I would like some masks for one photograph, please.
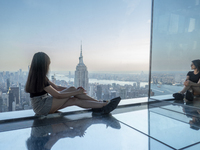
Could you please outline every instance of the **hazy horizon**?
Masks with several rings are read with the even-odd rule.
[[[1,65],[0,70],[10,70],[14,71],[19,69],[26,70],[27,69],[35,52],[42,51],[48,54],[51,59],[51,70],[65,71],[66,70],[75,70],[79,60],[81,42],[82,40],[83,60],[89,71],[148,71],[149,67],[150,32],[151,6],[151,0],[108,0],[101,1],[87,0],[83,1],[79,0],[70,1],[62,0],[58,1],[50,0],[39,1],[39,0],[9,0],[5,1],[0,1],[0,23],[0,52],[1,50],[0,61]]]

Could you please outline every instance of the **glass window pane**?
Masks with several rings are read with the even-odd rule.
[[[74,86],[83,86],[89,95],[98,100],[110,99],[120,95],[122,99],[131,99],[139,97],[148,97],[148,86],[150,34],[150,29],[151,1],[147,0],[136,1],[112,0],[109,1],[105,0],[100,1],[89,0],[81,1],[77,0],[71,1],[58,1],[51,0],[37,1],[9,0],[0,2],[0,47],[1,51],[0,60],[0,112],[31,109],[29,94],[24,91],[26,81],[30,67],[32,58],[35,53],[41,51],[49,55],[51,61],[49,79],[58,85],[67,87]]]
[[[200,37],[200,9],[199,0],[184,1],[182,0],[165,0],[167,1],[154,0],[153,15],[152,43],[152,47],[151,82],[151,97],[155,96],[164,95],[172,95],[172,94],[182,90],[184,86],[183,84],[186,78],[188,71],[193,71],[190,65],[193,60],[199,59],[199,53],[200,45],[198,41]]]

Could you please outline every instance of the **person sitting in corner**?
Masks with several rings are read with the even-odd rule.
[[[115,98],[109,101],[104,101],[102,102],[92,98],[87,95],[85,89],[81,87],[76,88],[74,87],[67,88],[65,87],[58,86],[53,83],[49,80],[47,76],[49,69],[50,64],[51,62],[49,56],[43,52],[39,52],[34,54],[31,64],[26,84],[25,91],[30,94],[31,102],[33,109],[34,112],[38,115],[45,115],[57,112],[59,110],[69,106],[78,106],[84,108],[91,108],[94,113],[104,114],[108,114],[115,109],[118,105],[121,99],[120,97]]]
[[[198,58],[197,60],[193,60],[191,65],[191,69],[195,71],[189,71],[187,75],[186,79],[184,83],[184,87],[182,91],[179,92],[181,93],[174,93],[173,96],[176,100],[182,100],[184,99],[184,95],[185,93],[185,98],[190,101],[192,101],[194,99],[194,95],[200,95],[200,61]]]

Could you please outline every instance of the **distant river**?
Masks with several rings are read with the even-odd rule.
[[[89,83],[93,83],[106,84],[110,84],[115,83],[123,86],[127,84],[128,85],[134,85],[132,84],[137,82],[124,81],[110,80],[103,80],[93,79],[89,79]],[[55,78],[58,80],[64,80],[68,82],[69,81],[74,81],[74,78],[69,78],[64,75],[60,74],[56,74]],[[145,87],[145,85],[148,85],[148,82],[140,82],[140,87]],[[53,75],[52,73],[51,76]]]
[[[165,95],[175,93],[181,91],[183,88],[183,86],[179,86],[169,85],[161,85],[151,84],[151,90],[154,92],[155,96],[158,95]]]

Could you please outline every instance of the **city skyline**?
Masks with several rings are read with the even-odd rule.
[[[5,65],[0,65],[0,71],[6,71],[4,70],[14,71],[20,68],[23,70],[28,70],[28,67],[35,52],[42,51],[48,54],[51,59],[51,63],[50,70],[55,71],[75,70],[76,65],[78,62],[76,58],[79,56],[81,41],[82,40],[84,59],[88,67],[88,71],[147,71],[149,67],[150,30],[151,2],[150,0],[136,0],[132,1],[128,0],[106,1],[94,1],[90,0],[82,1],[77,0],[75,1],[42,1],[32,0],[26,1],[22,0],[18,1],[9,0],[7,1],[0,1],[0,19],[1,23],[0,28],[0,49],[1,53],[0,58],[0,63]]]

